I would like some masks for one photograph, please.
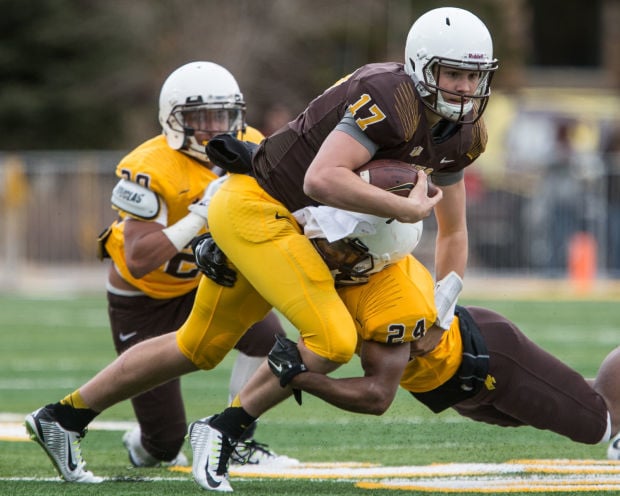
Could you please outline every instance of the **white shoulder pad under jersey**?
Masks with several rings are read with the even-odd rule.
[[[158,195],[155,192],[136,183],[123,178],[117,184],[112,191],[111,202],[114,207],[138,219],[151,220],[156,218],[160,210],[160,203]]]

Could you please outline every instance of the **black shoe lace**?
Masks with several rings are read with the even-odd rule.
[[[216,472],[219,476],[227,473],[230,460],[234,459],[234,455],[236,443],[231,443],[230,439],[226,435],[222,435],[222,439],[221,450],[218,464]]]
[[[267,444],[260,443],[252,439],[252,440],[242,442],[237,445],[231,455],[231,459],[234,463],[241,464],[259,464],[258,460],[252,462],[252,458],[257,452],[262,453],[268,456],[273,456]]]

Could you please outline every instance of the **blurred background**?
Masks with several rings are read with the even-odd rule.
[[[160,132],[157,116],[158,93],[166,76],[180,65],[193,60],[209,60],[225,66],[236,76],[248,105],[248,122],[268,134],[295,116],[313,98],[339,78],[367,62],[402,61],[406,36],[412,22],[425,11],[440,6],[464,7],[479,16],[491,31],[500,68],[494,79],[493,95],[485,116],[489,137],[487,152],[466,172],[470,237],[470,263],[466,288],[479,287],[510,294],[526,283],[548,291],[568,291],[585,297],[599,290],[610,296],[620,273],[620,0],[471,0],[467,1],[377,0],[0,0],[0,292],[90,290],[103,292],[105,267],[96,257],[96,237],[115,217],[109,203],[116,163],[127,151]],[[432,271],[435,224],[432,217],[425,224],[425,236],[417,254]]]

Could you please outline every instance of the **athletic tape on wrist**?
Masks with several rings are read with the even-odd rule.
[[[189,244],[199,231],[205,227],[205,219],[196,213],[191,212],[174,224],[162,230],[162,231],[179,252],[180,251]]]
[[[452,271],[441,280],[436,283],[434,295],[437,309],[437,315],[436,324],[443,329],[447,330],[450,326],[454,318],[454,312],[457,300],[463,287],[463,281],[456,272]]]

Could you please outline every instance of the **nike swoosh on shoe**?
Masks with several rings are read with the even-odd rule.
[[[217,488],[221,485],[221,481],[216,481],[211,475],[208,469],[205,468],[206,472],[206,480],[208,485],[213,488]],[[207,457],[205,467],[209,467],[209,457]]]
[[[68,451],[68,466],[71,471],[73,471],[77,468],[77,464],[74,461],[72,456],[71,441],[70,436],[66,435],[66,440]]]

